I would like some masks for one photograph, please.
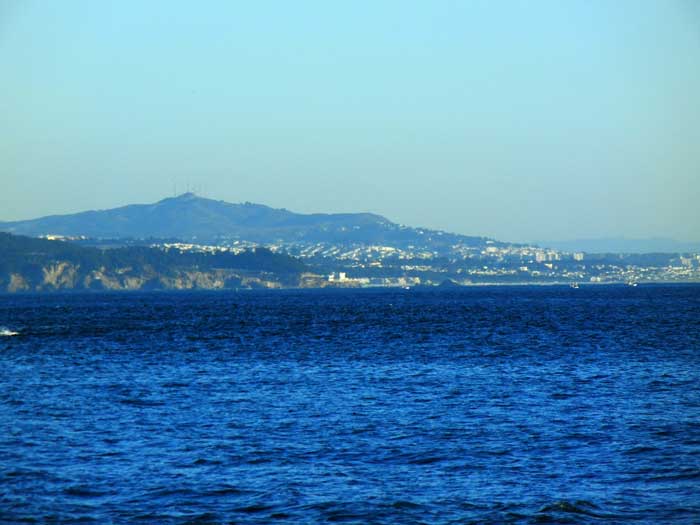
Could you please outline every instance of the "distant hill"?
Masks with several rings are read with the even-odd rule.
[[[83,236],[94,238],[175,238],[185,241],[210,242],[237,239],[260,243],[293,242],[312,242],[431,245],[436,247],[452,245],[456,243],[478,246],[486,243],[486,238],[465,236],[398,225],[381,216],[369,213],[319,214],[301,214],[253,203],[235,204],[200,197],[192,193],[186,193],[177,197],[167,198],[153,204],[135,204],[108,210],[90,211],[75,214],[50,216],[29,220],[0,223],[0,231],[32,236],[48,235]]]
[[[666,238],[646,238],[640,239],[618,238],[604,238],[600,239],[583,239],[567,241],[561,241],[537,242],[533,244],[568,252],[607,253],[627,253],[632,254],[655,253],[681,253],[700,252],[700,242],[684,242]]]

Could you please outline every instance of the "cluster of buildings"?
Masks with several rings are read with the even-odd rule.
[[[227,252],[237,254],[256,247],[258,245],[251,243],[240,243],[231,246],[219,245],[207,245],[188,243],[176,242],[174,243],[165,243],[152,245],[155,247],[167,250],[175,250],[183,252],[189,251],[199,253],[211,253],[211,254]]]
[[[45,235],[40,235],[39,238],[48,240],[63,241],[83,241],[89,238],[83,235],[77,236],[71,236],[52,234],[47,234]]]
[[[282,243],[265,245],[272,251],[298,257],[307,264],[317,278],[308,281],[310,286],[355,287],[389,286],[404,287],[439,284],[449,280],[462,285],[496,283],[585,283],[700,282],[700,254],[670,254],[650,256],[626,254],[588,254],[581,252],[572,253],[525,245],[509,245],[492,241],[487,241],[479,245],[460,244],[437,248],[426,246],[395,246],[356,244],[310,243]],[[214,253],[226,251],[236,253],[259,246],[254,243],[236,240],[224,245],[205,245],[185,243],[166,243],[158,246],[162,249]]]

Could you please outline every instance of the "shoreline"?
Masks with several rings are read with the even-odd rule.
[[[160,289],[104,289],[98,290],[69,288],[53,290],[36,290],[0,291],[0,297],[48,295],[123,295],[135,293],[149,294],[212,293],[247,293],[262,292],[281,293],[295,291],[324,292],[335,293],[365,291],[437,292],[447,292],[481,288],[522,288],[529,287],[549,288],[562,287],[574,290],[584,288],[617,287],[635,288],[640,287],[645,288],[663,286],[700,286],[700,281],[656,281],[638,282],[634,285],[621,281],[614,282],[583,282],[575,283],[579,288],[573,287],[573,282],[528,282],[506,283],[479,283],[440,285],[421,285],[408,287],[396,286],[362,286],[286,287],[226,288],[182,288]]]

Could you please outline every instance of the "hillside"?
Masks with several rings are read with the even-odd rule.
[[[482,237],[472,237],[400,226],[379,215],[367,213],[335,214],[301,214],[253,203],[235,204],[200,197],[188,192],[178,197],[168,198],[153,204],[136,204],[108,210],[90,211],[67,215],[50,216],[24,221],[0,222],[0,230],[19,235],[39,236],[48,234],[109,239],[122,238],[176,238],[184,241],[215,242],[226,240],[243,240],[258,243],[326,242],[401,245],[426,245],[438,247],[458,244],[481,246],[487,240]]]
[[[134,247],[105,250],[78,246],[68,242],[39,239],[0,233],[0,291],[46,291],[66,289],[98,289],[119,290],[142,289],[167,289],[265,287],[295,286],[306,266],[297,259],[260,248],[236,254],[228,252],[210,253],[187,252],[141,247]]]

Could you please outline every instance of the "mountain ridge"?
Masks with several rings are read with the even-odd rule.
[[[39,236],[44,235],[83,236],[94,238],[176,238],[186,241],[201,241],[242,240],[261,243],[287,242],[396,243],[423,243],[430,238],[441,244],[459,242],[472,245],[485,244],[489,239],[482,237],[461,235],[399,225],[378,214],[368,213],[321,213],[303,214],[253,203],[233,203],[201,197],[189,192],[178,196],[166,198],[151,204],[132,204],[105,210],[90,210],[72,214],[52,215],[29,220],[0,222],[0,230],[19,235]]]

